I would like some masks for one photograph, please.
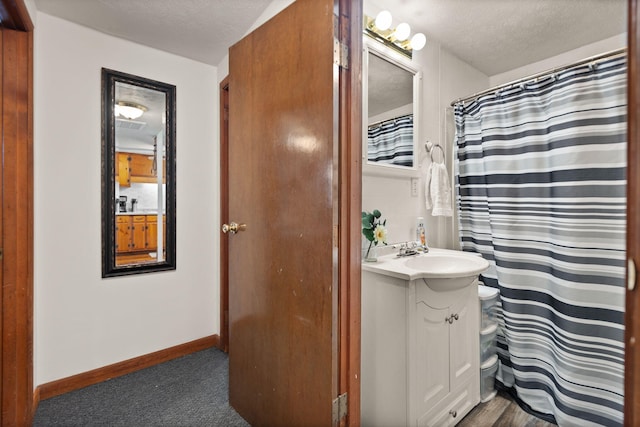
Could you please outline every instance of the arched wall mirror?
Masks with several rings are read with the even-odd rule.
[[[176,115],[175,106],[176,87],[172,85],[116,71],[102,68],[102,277],[108,277],[176,269],[176,214],[175,119]]]
[[[373,174],[412,175],[417,172],[419,131],[420,91],[421,74],[412,64],[409,59],[365,37],[364,42],[363,75],[363,172]]]

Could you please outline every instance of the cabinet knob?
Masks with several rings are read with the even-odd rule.
[[[457,412],[454,410],[450,410],[449,412],[450,416],[451,414],[453,418],[456,418],[457,416]]]

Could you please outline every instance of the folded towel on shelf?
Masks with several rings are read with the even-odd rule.
[[[432,216],[453,216],[451,187],[449,181],[449,176],[444,162],[442,163],[431,162],[426,174],[425,194],[426,206],[427,210],[432,209]]]

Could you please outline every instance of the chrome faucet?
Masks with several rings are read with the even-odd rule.
[[[398,257],[402,257],[415,255],[418,253],[416,249],[417,247],[417,243],[415,242],[404,242],[406,243],[401,243],[400,246],[399,250]]]
[[[412,241],[408,242],[401,243],[399,247],[399,251],[397,255],[399,257],[403,257],[416,255],[420,253],[420,251],[427,253],[430,249],[426,246],[419,245],[417,241]]]

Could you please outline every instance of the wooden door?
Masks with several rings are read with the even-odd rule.
[[[246,230],[229,236],[229,396],[231,405],[252,425],[307,426],[332,424],[332,401],[338,394],[337,220],[338,216],[338,67],[334,65],[334,0],[298,0],[230,49],[229,100],[229,220],[246,224]]]

